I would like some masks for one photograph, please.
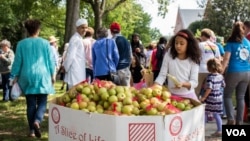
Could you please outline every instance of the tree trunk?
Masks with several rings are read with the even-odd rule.
[[[80,4],[80,0],[67,0],[66,7],[66,15],[65,30],[64,43],[70,42],[69,41],[71,36],[76,32],[76,28],[75,24],[78,18],[79,18]]]
[[[97,28],[98,30],[101,26],[102,28],[102,17],[99,12],[101,12],[99,11],[97,12],[95,12],[95,22],[94,20],[95,24],[94,27],[95,31],[97,31]],[[95,33],[95,38],[96,36],[96,32]]]

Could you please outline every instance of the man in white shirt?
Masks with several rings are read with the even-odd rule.
[[[69,89],[75,85],[85,80],[86,79],[86,75],[85,68],[86,68],[85,64],[85,53],[84,49],[83,40],[82,36],[85,35],[86,31],[88,27],[88,23],[86,19],[78,19],[76,23],[76,32],[71,38],[69,42],[69,46],[67,52],[63,65],[65,69],[65,77],[64,81],[68,84],[68,87]]]

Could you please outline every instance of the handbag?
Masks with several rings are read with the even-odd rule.
[[[109,73],[108,72],[109,77],[111,80],[111,81],[117,85],[121,84],[120,83],[120,78],[117,73],[118,72],[111,72],[110,66],[109,63],[110,60],[108,54],[108,40],[106,40],[106,45],[107,55],[106,56],[108,61]]]
[[[18,83],[16,83],[18,82],[14,83],[11,89],[11,98],[14,100],[18,99],[22,93],[22,91]]]

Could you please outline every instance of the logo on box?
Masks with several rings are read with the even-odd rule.
[[[60,121],[60,112],[57,107],[53,107],[52,110],[51,114],[52,120],[55,124],[58,124]]]
[[[179,116],[177,116],[173,118],[170,123],[169,130],[171,135],[174,136],[178,135],[181,131],[183,125],[182,118]]]

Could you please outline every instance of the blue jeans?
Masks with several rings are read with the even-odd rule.
[[[47,94],[27,94],[25,95],[26,97],[27,113],[27,117],[30,130],[32,133],[34,130],[34,122],[38,122],[40,124],[42,121],[44,117],[45,112],[47,107]]]
[[[1,74],[2,78],[2,82],[3,92],[3,101],[5,101],[12,100],[11,95],[11,86],[9,85],[10,73],[4,73],[6,74]]]

